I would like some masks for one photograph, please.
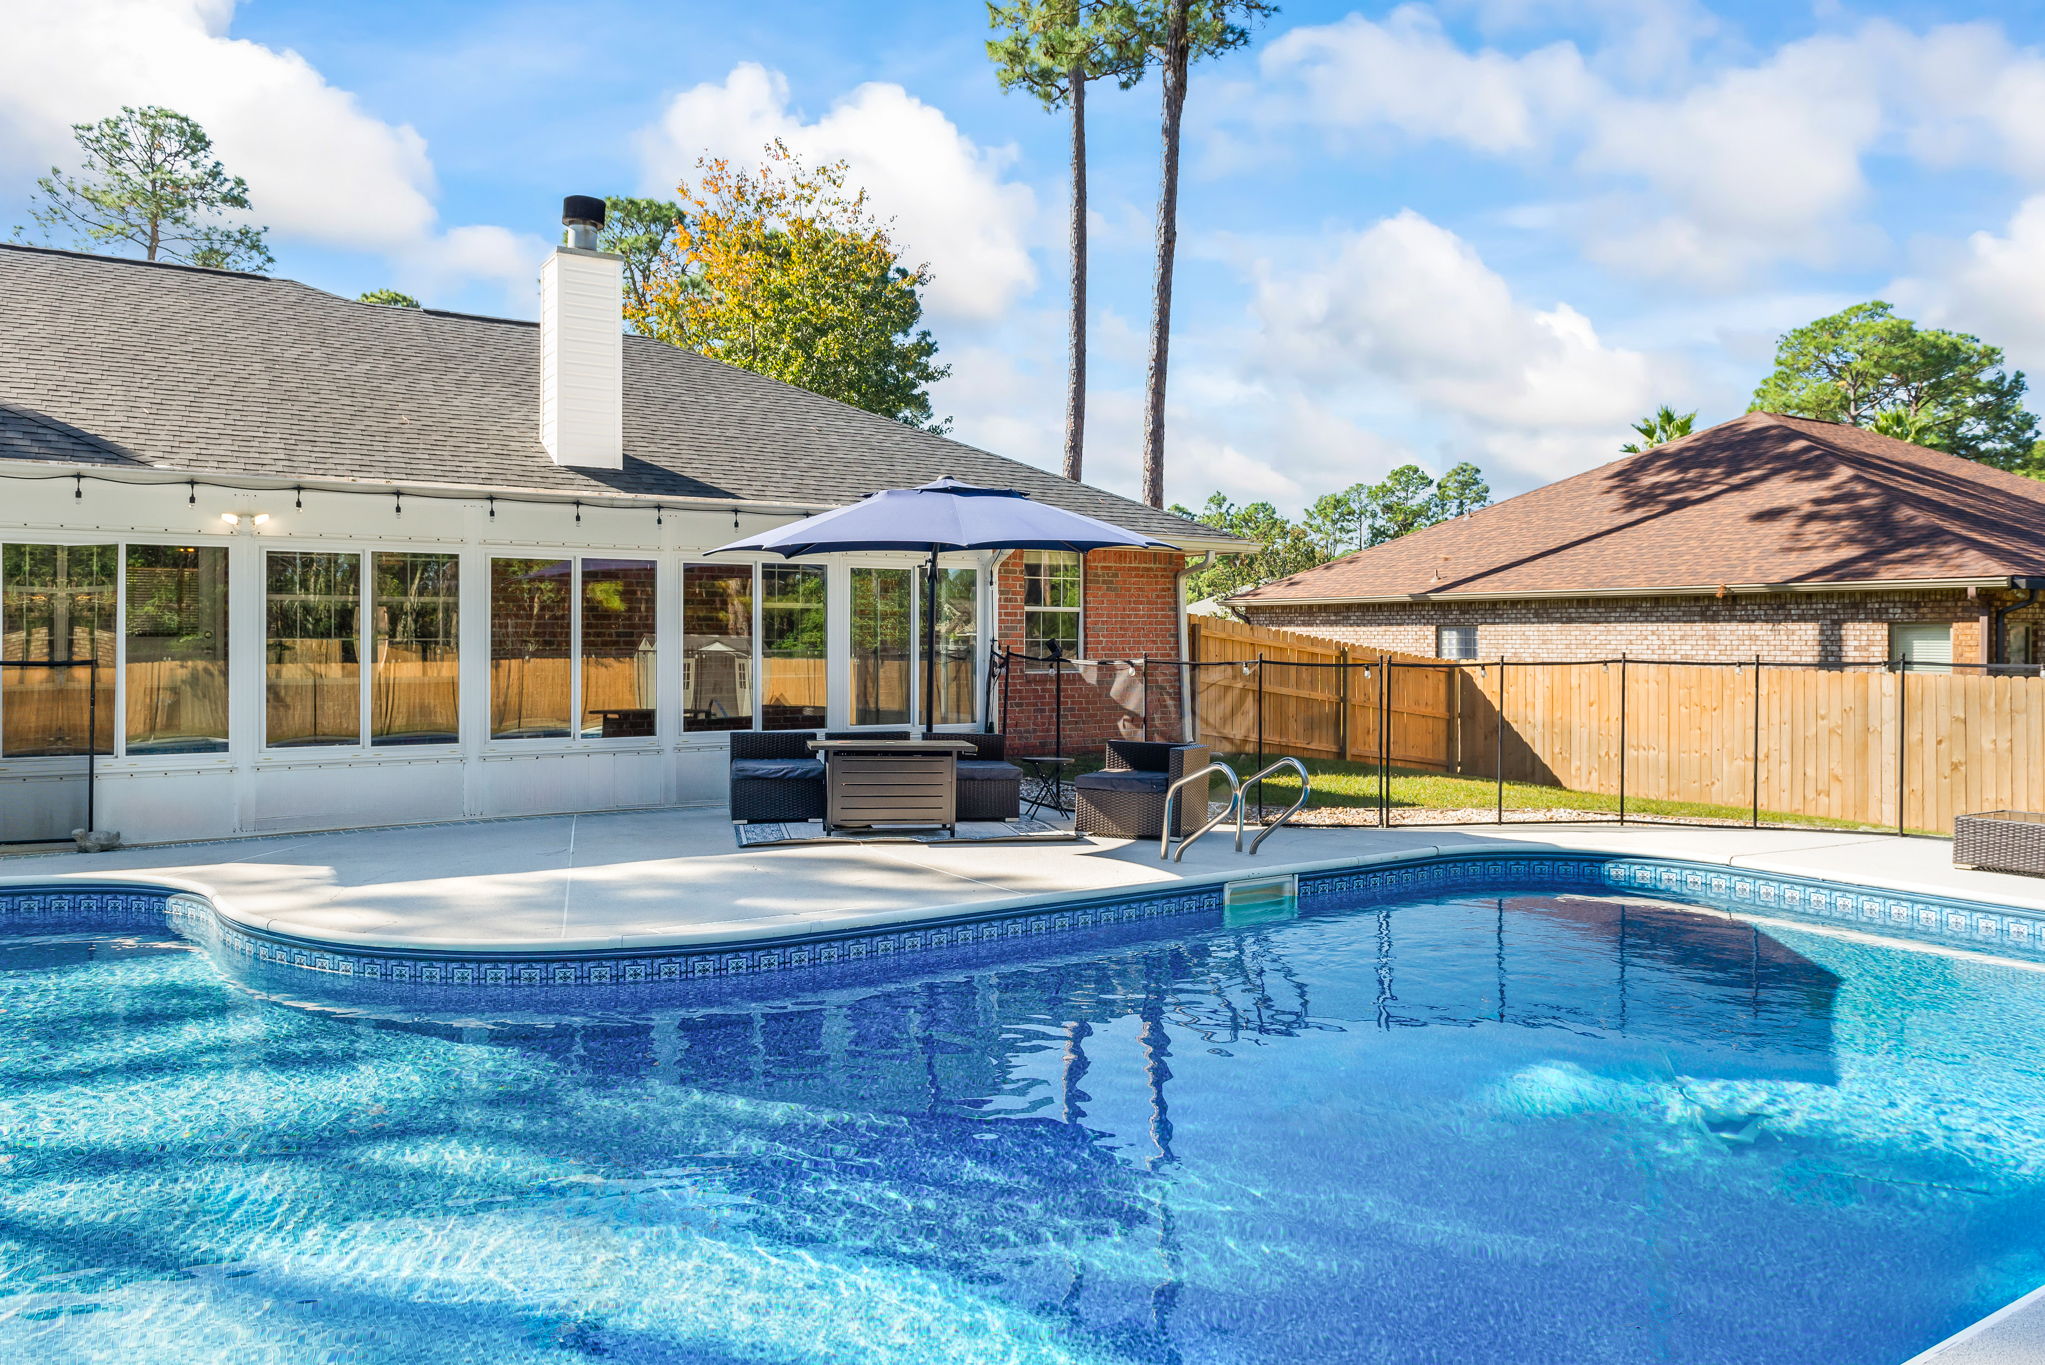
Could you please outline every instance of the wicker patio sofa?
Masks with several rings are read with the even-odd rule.
[[[1953,858],[1954,864],[1992,870],[2045,875],[2045,813],[2006,810],[1958,815],[1955,820]]]
[[[730,819],[741,822],[822,820],[826,807],[823,761],[807,747],[816,734],[810,731],[735,731],[730,734],[729,789]]]
[[[1165,803],[1170,785],[1209,764],[1211,751],[1204,745],[1110,740],[1106,746],[1106,766],[1100,771],[1080,775],[1074,781],[1077,831],[1125,839],[1155,839],[1163,832]],[[1189,834],[1207,820],[1209,797],[1207,782],[1194,782],[1180,792],[1174,816],[1174,835]]]

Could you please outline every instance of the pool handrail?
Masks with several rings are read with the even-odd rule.
[[[1160,860],[1180,861],[1187,847],[1228,818],[1231,813],[1237,816],[1236,850],[1241,851],[1242,827],[1241,819],[1242,783],[1231,766],[1217,759],[1194,773],[1185,775],[1170,785],[1165,796],[1159,847]],[[1175,851],[1171,850],[1174,803],[1181,789],[1197,780],[1203,781],[1217,771],[1227,779],[1232,792],[1229,806],[1182,840]]]
[[[1311,795],[1310,775],[1302,762],[1296,757],[1286,756],[1275,761],[1241,782],[1236,801],[1237,828],[1236,845],[1237,851],[1242,851],[1242,840],[1245,805],[1241,793],[1277,771],[1288,766],[1299,773],[1301,790],[1298,799],[1275,820],[1264,826],[1250,843],[1248,853],[1254,855],[1262,841],[1305,806]]]

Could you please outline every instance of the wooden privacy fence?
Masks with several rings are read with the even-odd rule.
[[[2045,677],[1893,671],[1882,666],[1823,667],[1767,662],[1704,664],[1629,660],[1511,663],[1437,660],[1372,651],[1227,621],[1201,622],[1194,636],[1200,735],[1216,748],[1377,763],[1381,754],[1394,766],[1591,793],[1628,799],[1710,804],[1762,820],[1789,817],[1948,833],[1957,814],[1992,809],[2045,810]]]

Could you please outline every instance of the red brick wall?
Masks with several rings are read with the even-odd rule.
[[[1181,610],[1175,579],[1186,560],[1179,553],[1096,551],[1085,557],[1081,651],[1084,660],[1174,660],[1179,656]],[[1164,665],[1145,669],[1085,663],[1064,666],[1062,746],[1069,755],[1095,751],[1108,738],[1143,739],[1147,717],[1150,739],[1180,739],[1178,669]],[[994,704],[996,726],[1008,734],[1011,753],[1051,752],[1056,734],[1053,680],[1046,665],[1017,665],[1007,680],[1005,717],[1003,680],[996,679]],[[1022,558],[1017,552],[996,570],[997,643],[1011,650],[1023,649]]]
[[[1679,661],[1720,661],[1753,658],[1802,663],[1875,663],[1888,658],[1888,627],[1896,622],[1951,623],[1955,662],[1984,662],[1988,615],[1994,606],[2016,600],[2013,594],[1984,591],[1971,600],[1962,589],[1887,592],[1735,594],[1723,598],[1698,596],[1502,600],[1460,603],[1390,603],[1258,608],[1244,603],[1244,613],[1254,624],[1297,630],[1362,646],[1431,655],[1435,652],[1437,626],[1476,626],[1478,657],[1530,661],[1631,656]],[[2032,607],[2010,615],[2010,624],[2045,620],[2045,611]]]

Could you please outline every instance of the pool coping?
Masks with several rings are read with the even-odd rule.
[[[1189,915],[1222,915],[1231,885],[1284,880],[1301,906],[1333,896],[1392,900],[1509,883],[1527,891],[1620,893],[1811,926],[1827,925],[1880,937],[2034,962],[2045,961],[2045,910],[1676,856],[1503,842],[1454,846],[1427,845],[1338,858],[1191,874],[1170,884],[1053,891],[837,916],[828,923],[716,926],[689,932],[495,944],[342,933],[314,936],[277,929],[274,920],[242,915],[192,878],[163,875],[0,881],[0,923],[37,917],[90,922],[98,899],[117,898],[126,915],[147,914],[151,902],[172,927],[243,959],[361,980],[453,987],[537,987],[633,985],[828,967],[931,950],[976,947]]]

